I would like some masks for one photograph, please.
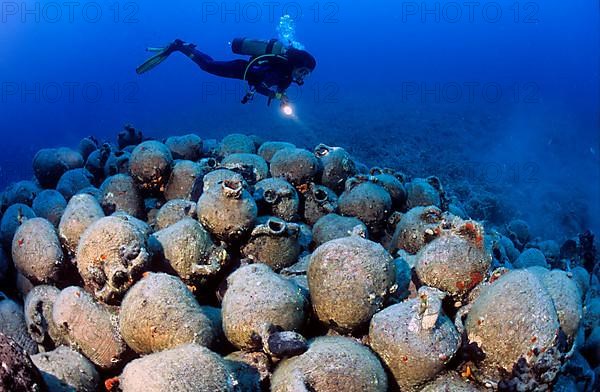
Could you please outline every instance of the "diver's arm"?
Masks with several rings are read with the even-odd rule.
[[[256,91],[262,95],[268,97],[268,107],[271,103],[274,99],[282,100],[282,103],[287,103],[289,100],[285,93],[286,89],[279,88],[275,91],[269,88],[266,85],[262,84],[256,87]]]
[[[262,83],[260,84],[255,86],[256,92],[267,97],[272,99],[275,98],[276,92],[269,88],[266,84]]]
[[[269,98],[267,104],[269,107],[274,98],[275,99],[279,98],[280,97],[280,93],[276,92],[262,84],[258,86],[256,91],[265,96]]]

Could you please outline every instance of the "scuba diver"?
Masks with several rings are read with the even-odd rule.
[[[275,99],[281,100],[281,106],[286,114],[291,114],[291,109],[286,91],[293,82],[302,87],[305,78],[316,68],[316,59],[306,51],[286,46],[280,41],[274,38],[268,41],[243,38],[237,38],[232,43],[232,51],[237,54],[252,56],[248,60],[216,61],[208,55],[197,50],[195,45],[177,39],[165,48],[149,49],[147,50],[159,52],[136,69],[137,74],[142,74],[154,68],[174,52],[181,52],[192,60],[204,71],[217,76],[242,80],[247,82],[249,87],[248,92],[242,100],[243,105],[250,102],[257,93],[268,97],[268,106]]]

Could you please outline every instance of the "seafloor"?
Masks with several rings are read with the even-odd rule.
[[[195,130],[193,115],[174,132],[168,124],[144,119],[122,133],[119,148],[114,134],[87,140],[88,151],[76,152],[81,135],[65,134],[67,150],[34,156],[38,149],[56,147],[37,140],[1,159],[22,168],[21,156],[35,160],[35,170],[6,171],[2,181],[34,180],[7,187],[2,197],[0,335],[0,391],[64,390],[159,391],[358,391],[597,390],[600,377],[600,285],[595,236],[598,192],[590,179],[598,178],[594,149],[564,135],[569,123],[556,122],[546,133],[525,132],[542,124],[488,108],[446,110],[344,101],[321,106],[318,117],[300,114],[293,120],[247,113],[220,125],[218,110],[203,122],[204,130]],[[267,141],[290,141],[300,149],[268,147]],[[167,137],[192,133],[198,136],[171,140]],[[518,125],[524,132],[508,131]]]

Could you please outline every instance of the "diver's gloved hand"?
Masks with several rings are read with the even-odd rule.
[[[288,104],[289,103],[289,99],[285,93],[278,93],[278,97],[277,97],[281,102],[282,105]]]
[[[281,103],[284,104],[288,103],[290,101],[285,93],[277,92],[273,92],[269,98],[268,102],[268,106],[270,106],[271,102],[275,99],[281,100]]]

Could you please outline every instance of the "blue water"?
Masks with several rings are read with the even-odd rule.
[[[343,146],[369,165],[392,165],[415,176],[439,175],[449,190],[462,186],[462,197],[482,191],[493,193],[515,216],[527,219],[537,235],[559,239],[591,226],[598,231],[600,195],[599,90],[599,6],[596,0],[527,2],[503,1],[471,3],[442,1],[286,2],[184,1],[1,2],[0,21],[1,131],[0,189],[13,181],[31,177],[31,158],[40,147],[75,146],[82,137],[90,135],[110,141],[127,122],[154,137],[195,132],[205,138],[218,138],[230,132],[254,133],[268,139],[289,140],[310,148],[319,142]],[[196,43],[200,49],[218,59],[236,58],[228,45],[234,37],[272,38],[280,17],[287,12],[296,21],[296,39],[318,59],[317,69],[301,90],[289,91],[298,117],[287,119],[261,99],[244,106],[239,102],[245,91],[240,81],[222,80],[205,73],[179,53],[150,73],[137,77],[134,68],[147,58],[146,47],[166,44],[176,38]]]

